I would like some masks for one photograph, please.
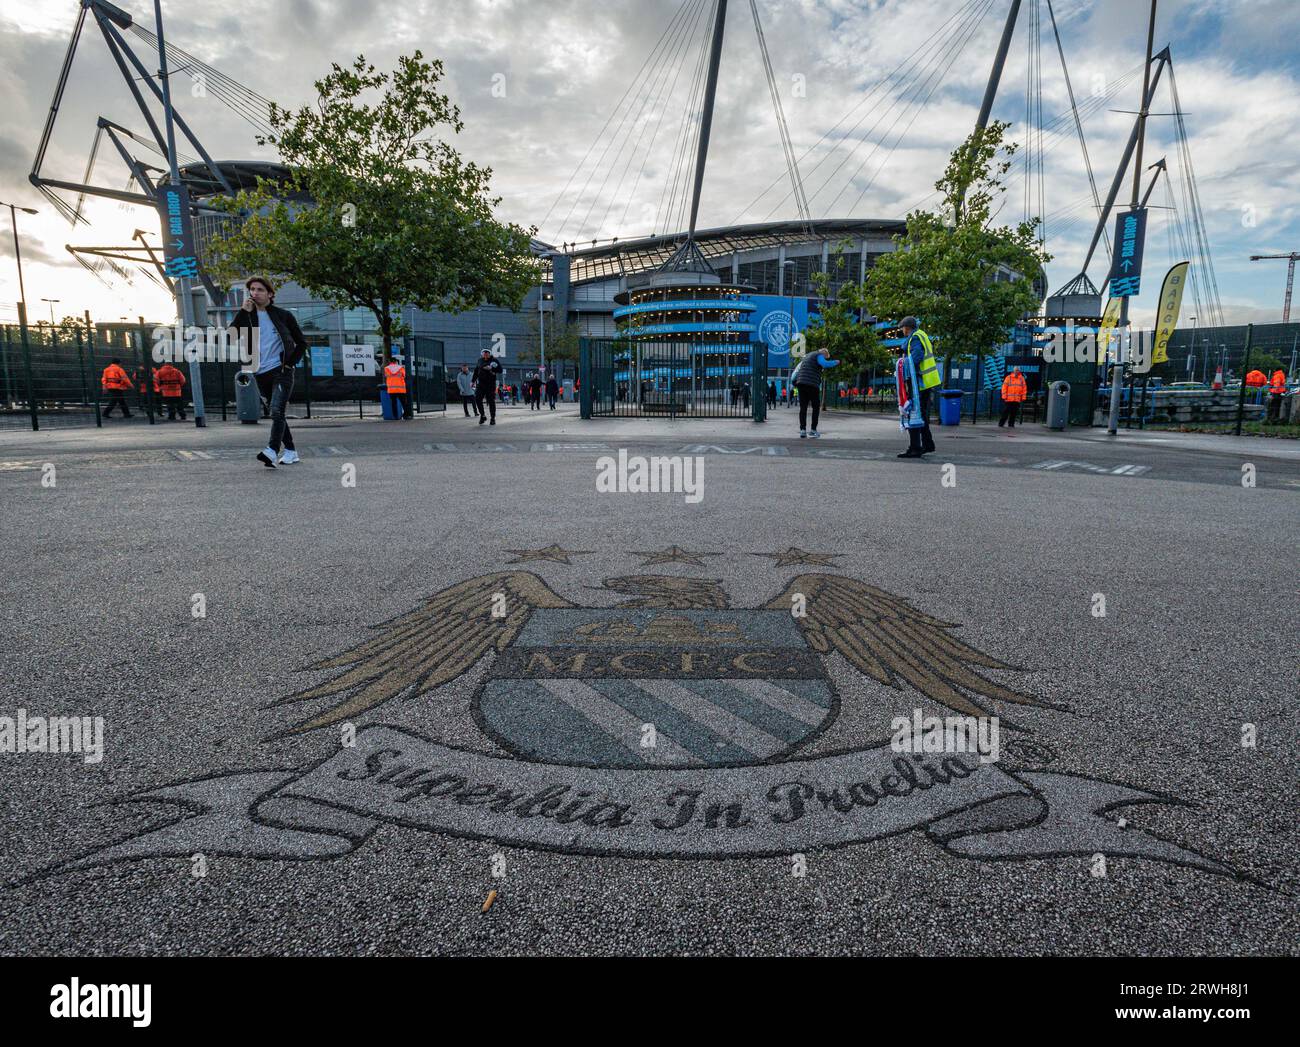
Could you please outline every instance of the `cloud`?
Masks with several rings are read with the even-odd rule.
[[[266,96],[293,108],[314,101],[313,81],[361,52],[383,70],[417,46],[445,63],[447,89],[467,125],[455,143],[466,157],[493,168],[501,215],[555,242],[675,231],[681,221],[694,149],[679,133],[705,32],[699,0],[654,0],[610,5],[599,0],[293,0],[289,2],[172,0],[166,7],[168,41]],[[901,217],[909,208],[933,204],[933,187],[950,151],[973,127],[1006,5],[960,0],[758,0],[773,70],[814,217]],[[1169,41],[1225,307],[1241,317],[1281,300],[1282,266],[1247,262],[1248,255],[1300,248],[1300,120],[1297,39],[1300,5],[1287,0],[1171,0],[1160,7],[1156,47]],[[72,2],[11,10],[0,43],[0,87],[8,103],[0,120],[0,197],[43,208],[42,216],[23,225],[35,277],[57,287],[59,296],[117,312],[120,304],[63,252],[63,243],[107,243],[153,221],[148,212],[98,201],[94,230],[70,230],[25,182],[77,9]],[[699,220],[702,227],[796,216],[749,5],[734,2],[729,9],[717,110]],[[1121,79],[1140,64],[1146,34],[1145,6],[1126,0],[1055,0],[1077,99],[1091,111],[1084,124],[1099,190],[1105,192],[1129,130],[1137,98],[1137,78]],[[1043,18],[1041,60],[1044,115],[1065,118],[1043,143],[1050,283],[1059,287],[1081,264],[1096,217],[1049,25]],[[47,175],[79,182],[100,114],[146,134],[148,130],[92,24],[85,32],[43,169]],[[216,158],[271,157],[247,123],[212,91],[196,98],[178,69],[176,103]],[[1012,121],[1011,137],[1024,143],[1028,14],[1013,42],[994,115]],[[1146,254],[1152,285],[1182,253],[1167,211],[1155,211]],[[1159,115],[1151,120],[1145,162],[1169,155],[1174,201],[1185,211],[1173,120]],[[1002,220],[1038,212],[1037,190],[1016,166],[1009,175]],[[131,310],[163,315],[171,308],[164,294],[139,281],[127,290]],[[94,174],[101,185],[126,186],[127,171],[105,142]],[[663,74],[619,106],[643,67]],[[0,271],[0,302],[17,298],[13,273]],[[152,27],[150,4],[129,0],[121,5]],[[1093,94],[1119,82],[1123,89],[1102,104]],[[1167,80],[1155,111],[1171,109]],[[1099,256],[1089,271],[1100,284],[1105,266]],[[881,80],[902,64],[910,79]],[[1147,320],[1151,307],[1137,301],[1134,316]]]

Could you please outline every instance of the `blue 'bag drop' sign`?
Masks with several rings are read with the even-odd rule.
[[[193,279],[198,277],[198,260],[190,209],[189,195],[186,186],[168,183],[158,189],[157,208],[159,212],[164,253],[164,268],[167,275],[173,278],[183,277]]]
[[[1147,208],[1142,208],[1117,215],[1112,266],[1108,279],[1110,297],[1117,298],[1134,296],[1139,294],[1147,212]]]

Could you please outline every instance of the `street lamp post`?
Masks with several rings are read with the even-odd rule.
[[[52,331],[55,325],[54,312],[54,305],[59,303],[62,301],[58,299],[41,298],[41,300],[49,305],[50,313],[51,327]]]
[[[16,211],[20,210],[28,214],[34,215],[38,213],[35,209],[20,206],[9,203],[0,202],[0,205],[9,207],[11,214],[11,221],[20,290],[20,301],[22,302],[24,313],[26,308],[25,293],[21,264],[21,259],[16,221]],[[12,384],[10,378],[7,352],[4,356],[4,366],[5,400],[12,403]]]
[[[793,372],[793,360],[794,340],[796,332],[796,327],[794,303],[794,273],[790,272],[789,296],[790,306],[790,328],[788,342],[790,361],[789,373],[787,377],[785,391],[786,395],[787,409],[791,406],[793,395],[789,379]],[[795,266],[795,261],[788,259],[782,262],[782,268]]]
[[[14,244],[20,290],[20,300],[25,304],[25,291],[21,263],[21,258],[15,211],[20,210],[28,214],[34,215],[39,212],[34,209],[0,201],[0,206],[8,206],[11,213],[11,223],[13,232]]]

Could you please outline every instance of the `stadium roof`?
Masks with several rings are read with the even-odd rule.
[[[236,191],[255,188],[259,176],[271,182],[283,184],[289,181],[289,169],[283,164],[266,161],[239,160],[235,161],[214,161],[222,174]],[[221,194],[226,191],[205,162],[200,161],[180,166],[181,179],[195,199]],[[170,176],[163,170],[158,179],[159,184],[167,182]]]
[[[737,252],[784,245],[845,238],[856,240],[868,237],[888,237],[905,232],[906,225],[903,220],[864,219],[823,219],[806,223],[796,220],[733,226],[697,231],[695,238],[697,246],[706,259],[723,259]],[[686,238],[684,232],[630,240],[619,240],[566,252],[570,259],[570,279],[575,284],[594,280],[625,276],[658,269]]]

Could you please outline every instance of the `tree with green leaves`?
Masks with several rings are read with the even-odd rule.
[[[333,63],[330,73],[316,83],[317,103],[291,112],[272,103],[269,120],[273,131],[257,141],[275,146],[289,172],[287,184],[259,179],[255,188],[216,203],[230,213],[247,216],[211,245],[211,267],[219,279],[233,283],[253,273],[289,278],[339,309],[367,308],[374,314],[388,362],[401,306],[458,313],[485,303],[517,310],[540,273],[529,246],[533,230],[497,221],[493,213],[501,198],[489,196],[491,169],[465,161],[451,145],[435,136],[438,129],[463,130],[459,109],[437,88],[444,74],[441,61],[425,61],[419,51],[400,58],[393,73],[380,73],[360,55],[348,69]]]
[[[875,367],[888,367],[889,355],[881,344],[872,324],[858,321],[865,309],[864,291],[862,286],[854,282],[843,284],[833,298],[830,292],[830,276],[826,273],[815,273],[811,280],[821,304],[819,321],[808,326],[802,337],[807,352],[815,353],[822,352],[838,362],[838,366],[824,375],[831,380],[846,380],[855,386],[863,373]]]
[[[543,336],[545,347],[545,362],[549,369],[558,376],[564,374],[564,364],[572,364],[576,371],[582,329],[580,323],[569,321],[559,322],[553,313],[547,315],[544,321],[539,318],[539,314],[530,314],[528,319],[529,341],[517,354],[519,360],[524,363],[541,364],[540,346]]]
[[[944,175],[934,185],[944,198],[939,212],[917,211],[908,214],[906,234],[894,237],[898,249],[881,257],[870,271],[865,284],[865,301],[873,314],[901,321],[903,315],[917,315],[923,328],[938,341],[937,350],[949,359],[968,359],[1008,340],[1009,332],[1020,318],[1039,309],[1041,302],[1032,282],[1051,256],[1044,251],[1037,234],[1038,218],[1008,226],[994,226],[994,204],[1006,190],[1002,180],[1010,167],[1015,143],[1002,144],[1007,123],[995,122],[974,133],[952,153]]]

